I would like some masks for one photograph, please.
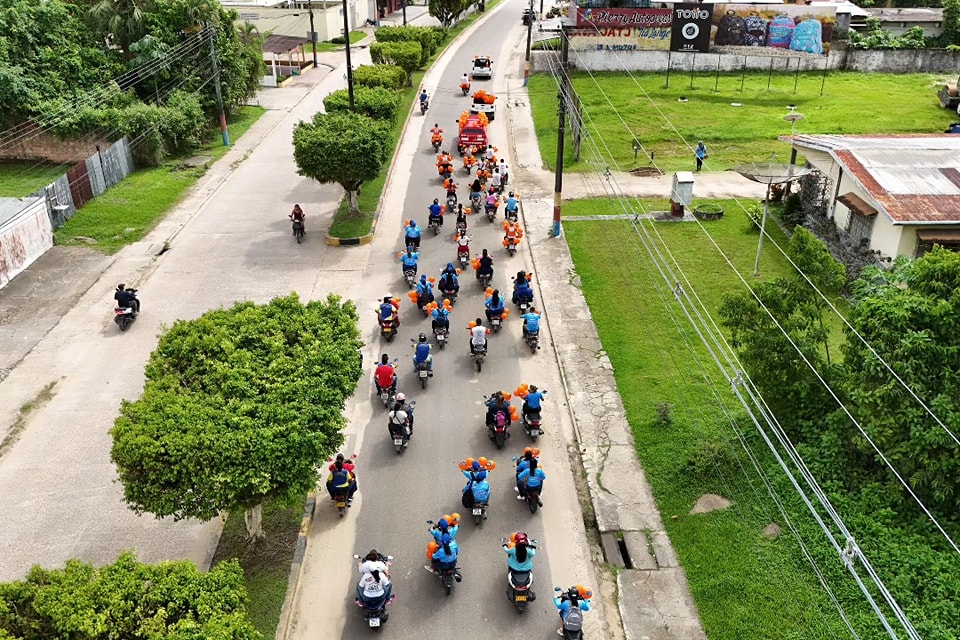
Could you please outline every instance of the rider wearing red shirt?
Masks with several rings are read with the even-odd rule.
[[[382,354],[380,363],[375,371],[375,382],[378,393],[386,388],[390,388],[392,391],[396,391],[397,381],[396,370],[389,362],[389,358],[388,354]]]

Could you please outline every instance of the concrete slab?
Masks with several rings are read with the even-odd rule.
[[[652,546],[645,531],[624,531],[622,535],[634,569],[647,570],[654,570],[658,568],[657,562],[652,553]]]
[[[619,607],[627,640],[672,640],[680,637],[686,640],[707,640],[701,626],[695,605],[690,595],[684,572],[680,569],[661,569],[656,571],[621,570],[617,579],[619,591]]]

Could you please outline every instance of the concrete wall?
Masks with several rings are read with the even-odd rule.
[[[869,246],[871,250],[880,252],[881,257],[892,257],[900,254],[902,238],[905,228],[901,226],[894,226],[889,218],[880,211],[874,218]],[[907,251],[902,253],[908,257],[914,257],[916,247],[914,234],[914,240]]]
[[[0,224],[0,288],[5,285],[53,246],[53,231],[44,198],[1,198],[0,209],[14,209],[22,207],[19,211]]]
[[[19,128],[19,133],[11,137],[0,146],[0,160],[21,160],[44,161],[56,164],[68,164],[82,161],[97,153],[97,147],[106,148],[112,144],[105,140],[87,138],[71,139],[61,139],[39,129],[34,124],[25,124]]]
[[[665,72],[669,67],[671,73],[696,72],[716,72],[719,64],[720,71],[761,70],[766,71],[772,68],[776,72],[796,72],[798,67],[803,71],[822,71],[825,64],[831,69],[865,72],[912,73],[920,72],[955,73],[960,66],[960,52],[930,49],[914,50],[858,50],[835,47],[827,57],[809,55],[784,57],[731,55],[727,54],[696,54],[659,51],[600,51],[594,50],[570,51],[569,60],[572,67],[597,71],[638,71]],[[532,70],[537,71],[548,71],[558,58],[558,52],[533,51],[531,57]]]

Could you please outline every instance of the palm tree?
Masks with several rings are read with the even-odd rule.
[[[151,0],[99,0],[90,9],[88,13],[88,20],[92,27],[98,31],[108,43],[119,48],[125,60],[129,61],[133,57],[129,46],[142,38],[146,34],[145,19],[145,8]]]

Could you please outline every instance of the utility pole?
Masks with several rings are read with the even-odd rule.
[[[229,137],[221,91],[220,80],[220,70],[216,50],[216,32],[209,21],[206,24],[209,30],[210,44],[210,53],[214,75],[214,83],[215,93],[219,109],[219,117],[223,143],[225,147],[230,145]]]
[[[569,50],[568,39],[561,28],[561,89],[559,94],[558,125],[558,139],[554,199],[552,236],[556,238],[561,235],[561,210],[564,156],[564,137],[566,109],[569,92],[569,79],[567,73],[567,67]]]
[[[528,20],[528,29],[526,45],[525,64],[523,86],[527,86],[529,79],[531,54],[533,15],[533,0],[530,0]]]
[[[318,64],[316,40],[316,34],[314,26],[314,16],[312,4],[313,0],[309,0],[308,4],[310,27],[310,38],[312,45],[312,52],[314,69],[318,69]]]
[[[348,15],[348,9],[347,0],[342,0],[343,19],[344,29],[344,35],[346,47],[346,67],[347,83],[349,106],[350,111],[354,111],[354,99],[353,72],[351,60],[351,44]]]
[[[406,26],[407,24],[407,17],[406,12],[407,4],[407,0],[401,0],[402,4],[403,25]]]

